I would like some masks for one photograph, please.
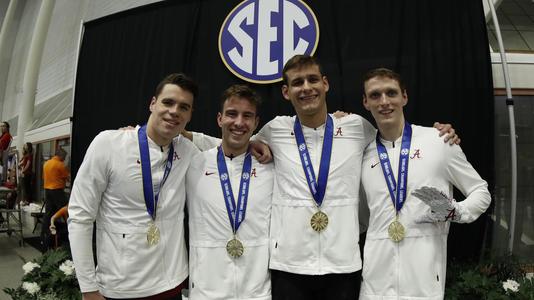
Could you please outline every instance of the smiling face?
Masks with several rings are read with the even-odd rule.
[[[166,145],[170,143],[174,137],[178,135],[185,127],[191,118],[193,105],[193,100],[194,96],[191,92],[186,90],[175,84],[167,83],[163,87],[159,95],[152,98],[150,105],[151,114],[147,124],[147,133],[150,138],[160,146]]]
[[[290,101],[300,119],[318,119],[324,122],[327,110],[326,105],[326,93],[329,89],[329,84],[327,78],[321,74],[319,66],[314,64],[307,64],[299,67],[290,69],[286,71],[285,76],[288,82],[282,86],[282,93],[285,99]]]
[[[246,98],[235,95],[225,100],[222,108],[222,112],[218,113],[217,119],[218,123],[222,130],[222,144],[225,155],[233,154],[234,156],[246,152],[249,144],[249,140],[259,123],[259,118],[257,114],[257,108],[255,104]]]
[[[377,76],[369,79],[364,83],[365,93],[363,99],[363,103],[366,109],[370,111],[376,122],[379,129],[384,128],[396,128],[404,125],[403,107],[407,104],[408,98],[405,90],[402,91],[398,81],[389,77],[381,76]]]

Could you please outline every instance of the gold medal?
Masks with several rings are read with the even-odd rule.
[[[328,223],[329,222],[328,217],[324,212],[320,211],[318,211],[311,217],[310,224],[313,230],[317,232],[321,232],[322,231],[327,227]]]
[[[154,222],[150,222],[150,224],[147,233],[147,241],[150,247],[151,246],[155,246],[160,240],[160,232],[158,227],[156,226]]]
[[[244,247],[241,241],[240,241],[234,237],[234,238],[228,241],[226,245],[226,249],[228,254],[232,257],[234,258],[238,258],[243,255],[244,251]]]
[[[403,225],[398,221],[398,218],[394,218],[396,219],[388,226],[388,232],[389,238],[395,242],[399,242],[404,239],[405,235],[405,229]]]

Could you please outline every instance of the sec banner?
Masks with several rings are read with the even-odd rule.
[[[222,25],[219,35],[219,49],[220,55],[225,65],[233,74],[246,81],[263,84],[280,81],[282,77],[282,69],[285,63],[293,56],[297,54],[306,54],[313,55],[317,47],[319,38],[319,26],[315,15],[308,5],[299,0],[245,0],[236,6],[228,15]]]

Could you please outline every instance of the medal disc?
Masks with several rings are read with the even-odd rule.
[[[227,252],[231,257],[236,258],[237,258],[243,255],[244,249],[242,242],[235,238],[233,238],[227,242],[226,247]]]
[[[400,242],[405,236],[405,231],[404,227],[399,221],[395,220],[388,227],[388,234],[391,240],[395,242]]]
[[[158,227],[152,222],[151,223],[149,226],[147,233],[147,241],[149,245],[150,246],[152,246],[157,245],[160,239],[160,232]]]
[[[328,223],[329,222],[328,217],[324,212],[320,211],[318,211],[311,217],[310,224],[313,230],[317,232],[321,232],[322,231],[327,227]]]

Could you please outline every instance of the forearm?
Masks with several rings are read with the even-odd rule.
[[[69,218],[68,226],[70,243],[72,255],[76,271],[76,275],[79,282],[81,293],[97,291],[100,290],[96,281],[95,268],[93,257],[93,250],[92,243],[93,223],[86,223],[78,222],[77,220]]]
[[[458,203],[459,206],[462,212],[462,216],[459,222],[462,223],[469,223],[475,221],[480,215],[486,211],[489,206],[491,202],[491,196],[487,188],[487,184],[483,183],[472,192],[470,193],[466,199]]]
[[[191,132],[191,137],[192,141],[195,145],[200,151],[205,151],[218,146],[221,144],[221,139],[200,133],[196,132]]]

